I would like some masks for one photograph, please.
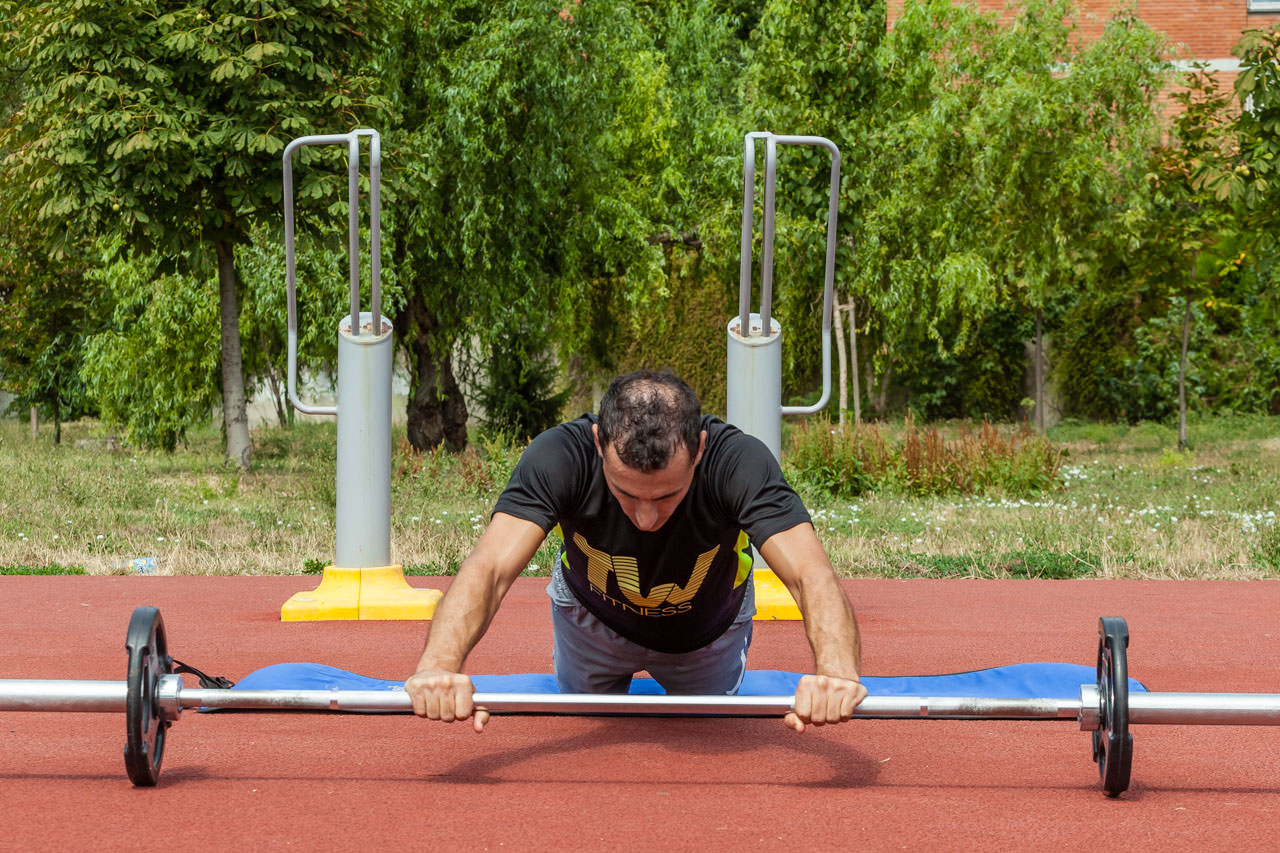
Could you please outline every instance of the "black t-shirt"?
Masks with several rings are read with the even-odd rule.
[[[601,621],[631,641],[660,652],[681,653],[705,646],[729,628],[742,603],[752,564],[750,544],[758,546],[775,534],[811,520],[800,499],[785,481],[777,461],[761,441],[711,416],[702,417],[708,440],[690,488],[669,520],[658,531],[641,532],[631,523],[606,485],[592,432],[595,415],[586,415],[539,434],[526,450],[494,509],[535,523],[548,532],[559,524],[563,538],[561,561],[565,579],[579,601]]]

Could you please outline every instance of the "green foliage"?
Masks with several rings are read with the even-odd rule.
[[[119,256],[110,245],[104,250],[104,265],[88,273],[90,284],[101,294],[111,313],[105,329],[86,340],[81,374],[106,420],[123,425],[130,443],[172,451],[190,428],[207,421],[217,400],[219,368],[217,351],[207,346],[218,334],[218,309],[216,285],[189,275],[158,273],[156,256]]]
[[[1047,440],[1024,429],[1006,436],[984,420],[976,430],[966,428],[950,441],[935,427],[922,429],[909,422],[900,440],[890,443],[876,425],[859,425],[851,429],[834,427],[825,420],[800,423],[790,432],[790,444],[784,460],[788,476],[799,488],[821,492],[837,499],[851,498],[876,490],[899,491],[915,495],[970,494],[1024,495],[1038,493],[1055,485],[1061,456]]]
[[[815,135],[831,139],[843,153],[836,274],[837,292],[847,292],[857,272],[851,248],[860,240],[863,200],[883,190],[874,169],[865,168],[868,136],[883,120],[872,107],[885,81],[875,62],[885,31],[885,6],[882,0],[771,0],[764,5],[750,40],[749,59],[744,78],[745,119],[730,150],[740,151],[743,131],[769,130],[782,134]],[[775,235],[774,310],[784,330],[783,398],[804,394],[819,383],[817,368],[821,361],[821,324],[812,319],[821,316],[822,308],[830,164],[826,150],[788,147],[779,152]],[[761,205],[764,193],[757,187],[756,200]],[[760,259],[759,236],[753,256]],[[763,168],[757,168],[758,180],[763,180]],[[736,258],[736,247],[725,252]],[[736,196],[741,198],[740,176]],[[755,222],[763,221],[758,209]]]
[[[824,421],[818,421],[813,424],[802,423],[791,432],[788,451],[784,458],[788,479],[801,490],[815,490],[838,499],[855,497],[874,489],[876,485],[891,478],[893,454],[877,427],[860,425],[852,429],[839,429]]]
[[[287,410],[280,418],[288,423],[292,409],[284,399],[287,376],[287,314],[286,263],[283,239],[279,227],[258,227],[250,234],[250,241],[236,254],[241,283],[240,327],[247,392],[252,393],[266,385]],[[301,218],[300,230],[315,232],[298,239],[295,252],[298,337],[298,367],[302,383],[309,374],[336,374],[337,328],[342,317],[349,314],[349,270],[343,231],[331,226],[327,235],[322,230],[324,222],[335,226],[339,217],[318,213]],[[392,317],[402,300],[393,275],[382,275],[383,313]],[[364,293],[368,293],[369,264],[362,259],[361,270],[365,277]],[[368,234],[362,235],[362,247],[368,247]],[[312,175],[318,180],[326,175]]]
[[[60,439],[61,423],[95,411],[79,372],[86,337],[101,327],[99,298],[87,284],[84,272],[90,261],[79,245],[73,257],[65,253],[59,261],[48,257],[42,229],[33,226],[20,209],[7,209],[6,226],[0,226],[0,376],[14,396],[12,407],[18,411],[34,405],[42,416],[55,421],[55,441]],[[10,199],[10,188],[0,190]]]
[[[979,420],[986,416],[1014,421],[1019,415],[1023,379],[1027,363],[1025,341],[1032,337],[1033,325],[1031,317],[1004,307],[996,307],[989,310],[965,347],[959,351],[939,350],[935,347],[926,348],[914,358],[901,364],[894,379],[909,395],[911,408],[927,420],[950,418],[965,418]]]
[[[416,449],[406,440],[401,442],[392,460],[396,491],[430,498],[437,498],[457,493],[494,499],[500,490],[505,487],[525,446],[525,442],[514,442],[507,434],[500,432],[481,432],[478,443],[456,454],[446,452],[442,444],[424,452]]]
[[[205,278],[217,263],[221,277],[222,357],[228,455],[243,466],[248,464],[233,248],[248,241],[255,223],[279,215],[279,154],[292,136],[347,127],[369,106],[363,94],[371,82],[358,76],[367,40],[355,27],[376,24],[376,4],[330,0],[180,2],[176,0],[85,0],[75,3],[5,2],[7,24],[1,45],[5,68],[20,68],[26,99],[0,137],[14,184],[22,188],[21,200],[55,237],[48,253],[57,260],[94,235],[115,235],[128,252],[160,258],[167,271]],[[116,404],[132,395],[130,409],[147,408],[146,425],[129,424],[134,437],[171,447],[191,412],[164,408],[216,389],[218,380],[210,379],[206,388],[146,401],[147,382],[127,395],[118,381],[103,409],[114,417],[127,412]],[[175,310],[163,346],[211,349],[216,338],[196,322],[183,328]],[[298,187],[303,199],[321,197],[323,181],[314,178]],[[108,381],[111,376],[87,365],[83,373]],[[168,336],[191,338],[207,335],[181,344],[168,343]]]
[[[648,315],[627,325],[620,335],[618,371],[645,368],[671,370],[683,378],[698,395],[704,412],[723,413],[725,409],[726,381],[725,370],[726,325],[736,310],[736,301],[725,283],[729,278],[722,263],[705,248],[701,252],[672,246],[666,253],[666,268],[669,273],[664,296],[654,298],[648,307]]]
[[[1008,26],[964,6],[925,1],[908,4],[876,57],[883,77],[865,155],[866,170],[877,182],[862,211],[862,235],[857,244],[857,289],[872,304],[871,333],[885,344],[876,360],[878,372],[918,363],[926,347],[945,353],[962,353],[994,310],[1051,310],[1056,294],[1076,291],[1096,264],[1096,251],[1120,230],[1120,213],[1112,203],[1133,190],[1135,154],[1151,141],[1155,125],[1152,101],[1161,81],[1160,42],[1152,31],[1128,16],[1111,21],[1098,41],[1083,46],[1073,35],[1074,6],[1055,0],[1023,3]]]
[[[12,409],[36,408],[41,417],[53,420],[55,443],[60,441],[62,423],[93,411],[93,406],[79,377],[79,365],[85,337],[101,325],[95,292],[86,286],[85,269],[92,261],[88,240],[71,240],[60,257],[51,257],[50,247],[67,236],[58,229],[50,229],[39,223],[23,200],[23,189],[9,169],[0,170],[0,374],[7,389],[14,394]],[[0,65],[0,83],[5,91],[0,97],[0,133],[20,112],[25,89],[19,68],[6,59]]]
[[[1244,117],[1232,108],[1214,74],[1201,71],[1188,75],[1174,97],[1179,106],[1169,138],[1149,153],[1145,192],[1132,196],[1125,212],[1126,249],[1106,261],[1096,285],[1073,304],[1058,340],[1058,374],[1068,409],[1084,416],[1130,420],[1171,418],[1178,410],[1179,362],[1185,323],[1188,349],[1186,382],[1190,412],[1197,407],[1243,411],[1267,411],[1280,404],[1276,391],[1280,350],[1276,345],[1277,304],[1263,240],[1246,225],[1252,172],[1238,155]]]
[[[395,265],[407,298],[396,327],[407,353],[415,397],[427,403],[410,407],[410,434],[419,448],[447,438],[434,427],[419,435],[413,422],[450,419],[445,399],[453,395],[451,353],[481,353],[475,368],[487,368],[509,329],[544,322],[564,364],[587,381],[617,366],[623,337],[653,334],[652,317],[670,308],[666,254],[683,246],[697,250],[732,226],[720,216],[733,171],[725,158],[727,117],[733,114],[737,23],[708,0],[658,4],[624,2],[566,3],[560,8],[529,0],[440,4],[403,0],[395,16],[404,23],[391,34],[378,68],[401,120],[400,129],[386,135]]]
[[[590,295],[601,282],[614,282],[634,268],[650,281],[662,255],[644,239],[654,230],[640,207],[642,200],[660,197],[666,108],[657,90],[662,71],[658,56],[635,48],[642,31],[625,3],[567,5],[562,11],[531,1],[437,3],[405,0],[395,10],[399,21],[377,66],[402,125],[386,135],[389,226],[396,249],[394,267],[405,288],[407,309],[397,319],[397,334],[405,345],[415,396],[430,398],[455,394],[448,357],[463,336],[471,349],[488,353],[500,345],[503,334],[526,318],[553,318],[555,340],[569,349],[595,354],[607,352],[609,324],[581,312],[609,304]],[[415,440],[419,447],[435,446],[444,435],[433,433]],[[412,407],[410,435],[416,434]]]
[[[1277,227],[1280,223],[1280,25],[1267,29],[1246,30],[1232,53],[1240,58],[1242,69],[1233,86],[1241,107],[1237,124],[1242,162],[1235,164],[1229,175],[1218,174],[1210,187],[1219,195],[1242,197],[1247,207],[1251,229],[1257,235],[1261,249],[1273,260],[1277,249]]]
[[[723,326],[735,307],[741,135],[759,129],[830,136],[843,150],[837,288],[857,299],[864,394],[927,417],[1009,417],[1019,409],[1025,341],[1038,314],[1052,334],[1055,374],[1069,414],[1132,421],[1172,416],[1181,320],[1189,316],[1189,408],[1280,412],[1280,264],[1276,165],[1280,157],[1280,29],[1248,31],[1238,46],[1237,111],[1209,74],[1191,76],[1169,138],[1160,144],[1155,94],[1166,82],[1160,38],[1123,9],[1092,42],[1080,37],[1077,6],[1068,0],[1027,0],[1002,18],[944,0],[911,0],[888,31],[883,0],[654,0],[340,3],[335,0],[90,0],[69,4],[0,0],[0,148],[5,156],[0,202],[0,370],[10,388],[57,420],[96,410],[125,423],[131,440],[172,447],[214,404],[225,374],[211,361],[220,306],[210,281],[216,246],[234,248],[245,388],[283,391],[283,256],[277,231],[281,148],[291,137],[370,123],[383,133],[386,209],[384,298],[425,411],[467,422],[454,372],[481,388],[487,372],[512,411],[491,404],[496,426],[522,434],[550,417],[557,387],[585,396],[606,371],[669,366],[690,380],[713,412],[723,406]],[[775,310],[784,324],[784,398],[811,396],[817,380],[827,168],[824,152],[785,149],[780,172]],[[306,148],[299,156],[301,350],[304,370],[331,367],[336,317],[346,306],[339,151]],[[549,343],[521,356],[503,345],[520,328]],[[553,383],[535,364],[544,349],[558,356],[561,374]],[[119,246],[121,259],[102,259],[102,245]]]
[[[557,367],[547,348],[545,333],[539,334],[526,322],[511,330],[505,343],[494,350],[488,362],[484,385],[479,395],[488,429],[527,441],[560,421],[561,413],[568,396],[568,389],[554,390],[558,379]]]
[[[64,226],[68,235],[100,230],[128,234],[134,248],[160,248],[169,257],[199,264],[191,242],[244,241],[253,218],[279,204],[279,154],[292,136],[351,122],[365,82],[351,76],[361,42],[352,25],[366,21],[371,10],[365,3],[307,0],[279,3],[220,0],[214,3],[167,0],[84,0],[78,3],[36,2],[14,4],[3,47],[11,61],[22,63],[29,96],[6,141],[15,153],[9,163],[30,186],[29,198],[44,221]]]
[[[1245,386],[1259,392],[1249,404],[1251,409],[1280,413],[1280,335],[1275,334],[1280,325],[1280,200],[1280,25],[1266,30],[1247,30],[1233,52],[1240,57],[1243,72],[1236,78],[1235,91],[1243,109],[1238,114],[1238,129],[1241,160],[1232,170],[1233,179],[1244,180],[1244,219],[1248,234],[1253,238],[1256,282],[1246,298],[1239,301],[1244,311],[1243,334],[1247,356],[1257,371],[1252,382]]]

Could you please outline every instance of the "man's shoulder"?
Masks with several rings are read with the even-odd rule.
[[[559,424],[545,430],[534,438],[530,443],[529,450],[555,445],[565,445],[594,444],[594,439],[591,428],[596,421],[595,415],[583,414],[577,418]]]
[[[707,444],[706,453],[714,457],[723,454],[730,454],[750,457],[758,455],[762,452],[771,455],[765,445],[759,439],[744,432],[737,427],[727,423],[713,415],[703,415],[701,428],[707,432]]]
[[[584,415],[578,418],[551,427],[534,437],[521,455],[521,465],[541,468],[549,465],[554,469],[566,470],[588,464],[595,454],[592,425],[595,421],[594,416]]]

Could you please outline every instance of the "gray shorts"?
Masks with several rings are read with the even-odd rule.
[[[741,686],[753,627],[754,605],[754,584],[748,579],[746,597],[735,620],[723,634],[708,645],[690,652],[675,654],[654,651],[627,640],[605,625],[580,604],[564,580],[558,562],[546,590],[551,600],[554,632],[553,664],[561,693],[626,693],[635,672],[646,671],[669,693],[691,695],[734,695]]]

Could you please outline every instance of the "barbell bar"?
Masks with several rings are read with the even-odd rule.
[[[155,607],[138,607],[131,617],[126,643],[129,661],[127,681],[0,679],[0,711],[39,712],[101,712],[126,714],[125,767],[134,786],[149,787],[158,783],[167,731],[187,708],[272,711],[412,713],[412,700],[403,689],[369,690],[328,689],[234,690],[184,687],[180,674],[174,674],[162,617]],[[1114,798],[1130,786],[1133,741],[1130,725],[1280,725],[1280,694],[1160,692],[1129,692],[1127,669],[1128,630],[1123,618],[1100,618],[1096,684],[1081,685],[1079,698],[1044,698],[869,696],[853,711],[856,719],[887,719],[1077,721],[1080,730],[1092,732],[1093,752],[1105,793]],[[794,696],[722,696],[476,692],[474,705],[495,714],[549,715],[778,717],[794,710]]]

